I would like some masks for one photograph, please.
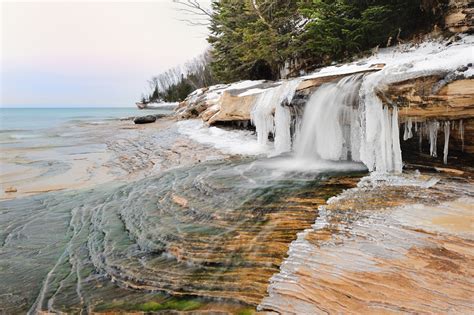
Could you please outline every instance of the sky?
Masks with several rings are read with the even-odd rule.
[[[180,6],[171,0],[139,1],[45,1],[35,1],[31,2],[0,0],[1,19],[0,24],[0,74],[0,107],[20,107],[133,106],[139,100],[142,93],[148,91],[147,80],[161,72],[190,60],[204,52],[208,47],[206,37],[208,32],[206,26],[192,26],[181,20],[193,18],[178,10]],[[202,0],[203,5],[209,6],[210,0]]]

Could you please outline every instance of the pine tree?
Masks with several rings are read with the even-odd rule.
[[[448,0],[272,0],[220,0],[213,3],[213,11],[210,28],[211,34],[208,39],[213,48],[212,71],[217,80],[227,82],[255,78],[256,68],[267,64],[273,79],[278,78],[279,70],[288,60],[299,60],[306,69],[345,59],[377,46],[384,46],[388,43],[395,44],[399,38],[406,38],[417,31],[430,28],[442,12]]]

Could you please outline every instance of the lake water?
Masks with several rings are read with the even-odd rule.
[[[107,120],[124,118],[136,116],[140,116],[150,114],[169,113],[169,110],[156,109],[143,111],[136,108],[4,108],[0,107],[0,130],[3,132],[11,132],[14,134],[22,134],[26,136],[31,135],[31,131],[42,129],[46,129],[59,126],[66,123],[82,121],[92,123],[102,123]]]
[[[82,109],[2,109],[1,172],[3,182],[18,188],[18,193],[28,190],[32,195],[10,195],[0,203],[0,313],[35,313],[41,310],[82,314],[98,311],[157,311],[169,309],[185,311],[194,310],[235,313],[245,313],[254,308],[266,294],[270,277],[278,271],[290,244],[300,232],[315,222],[318,205],[351,185],[360,174],[357,170],[308,172],[296,170],[277,171],[274,166],[280,158],[248,157],[237,156],[220,158],[212,147],[196,144],[178,132],[172,119],[147,126],[136,126],[130,121],[119,121],[118,118],[163,111],[140,111],[132,109]],[[132,174],[143,169],[146,175],[133,179],[123,176],[118,180],[110,174],[119,170]],[[166,170],[154,170],[159,163],[172,165]],[[346,185],[333,179],[346,176]],[[191,159],[191,164],[182,164]]]

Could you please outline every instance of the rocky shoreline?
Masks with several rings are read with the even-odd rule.
[[[313,75],[279,82],[245,81],[229,85],[219,85],[199,90],[190,95],[177,109],[177,117],[181,120],[197,118],[209,126],[226,126],[230,128],[255,130],[255,107],[280,86],[296,84],[294,98],[285,104],[285,94],[274,93],[274,101],[283,99],[281,106],[289,108],[292,124],[290,130],[292,134],[302,114],[302,107],[313,92],[323,85],[350,76],[364,76],[379,72],[373,81],[379,84],[373,93],[382,107],[396,115],[400,125],[393,137],[399,137],[405,172],[401,175],[382,175],[375,173],[362,179],[355,188],[349,189],[318,207],[316,222],[312,227],[299,234],[297,240],[291,243],[287,256],[280,268],[280,272],[272,276],[266,297],[258,305],[258,314],[313,314],[336,313],[378,314],[383,313],[470,313],[474,311],[472,300],[474,293],[472,287],[474,252],[473,180],[474,168],[474,72],[468,49],[458,55],[460,63],[452,68],[444,68],[425,56],[402,63],[363,63],[325,69]],[[450,40],[434,44],[439,45],[426,55],[437,60],[438,53],[458,43]],[[400,48],[402,52],[392,51],[396,58],[406,58],[403,50],[431,48]],[[472,36],[463,36],[466,49],[472,44]],[[276,126],[278,120],[276,108],[269,111]],[[434,65],[426,68],[426,59]]]
[[[318,208],[318,218],[313,226],[298,235],[298,239],[290,245],[289,256],[282,265],[279,273],[272,277],[267,297],[262,300],[258,309],[263,312],[289,314],[352,313],[371,314],[404,312],[422,314],[469,313],[473,311],[472,298],[474,294],[471,280],[474,275],[472,264],[474,260],[474,218],[472,210],[474,195],[472,179],[460,178],[437,174],[421,174],[412,172],[396,178],[379,178],[372,176],[363,178],[356,188],[347,190]]]
[[[118,120],[111,120],[99,125],[89,124],[78,124],[70,127],[70,131],[80,133],[80,138],[76,140],[79,152],[70,154],[68,146],[56,148],[54,156],[50,147],[29,149],[25,148],[17,148],[6,149],[6,153],[9,158],[2,161],[5,170],[12,169],[7,173],[8,181],[3,183],[4,187],[12,189],[7,191],[1,190],[0,195],[0,200],[11,199],[53,191],[87,188],[114,181],[130,181],[153,175],[173,167],[190,165],[210,158],[225,157],[226,155],[208,146],[201,145],[180,134],[175,126],[175,118],[159,115],[160,119],[155,123],[143,125],[137,125],[133,123],[134,117]],[[63,172],[55,172],[60,165]]]

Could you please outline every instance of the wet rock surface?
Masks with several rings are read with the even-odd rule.
[[[144,124],[153,123],[158,119],[166,117],[168,115],[161,114],[158,114],[154,115],[150,115],[135,117],[132,121],[136,124]]]
[[[171,298],[186,301],[199,299],[196,307],[208,312],[219,311],[232,313],[245,308],[255,308],[264,296],[271,276],[277,272],[291,242],[302,229],[309,228],[315,219],[317,207],[325,202],[327,198],[355,185],[360,175],[328,174],[319,176],[299,174],[269,178],[268,170],[252,163],[251,159],[234,158],[226,160],[207,161],[190,166],[174,168],[130,183],[118,182],[89,189],[51,193],[2,202],[0,217],[0,266],[4,272],[0,276],[0,283],[13,283],[7,287],[0,285],[0,304],[6,313],[47,310],[74,313],[100,311],[140,310],[142,306],[133,303],[161,303]]]
[[[283,263],[279,274],[272,277],[267,297],[260,303],[259,310],[290,314],[349,313],[353,314],[410,313],[430,314],[451,313],[465,314],[474,312],[472,301],[474,293],[472,285],[474,253],[473,214],[474,191],[471,180],[445,177],[425,177],[416,173],[399,180],[390,181],[365,178],[356,188],[348,190],[319,209],[318,218],[312,228],[299,234],[297,240],[290,245],[289,256]]]

